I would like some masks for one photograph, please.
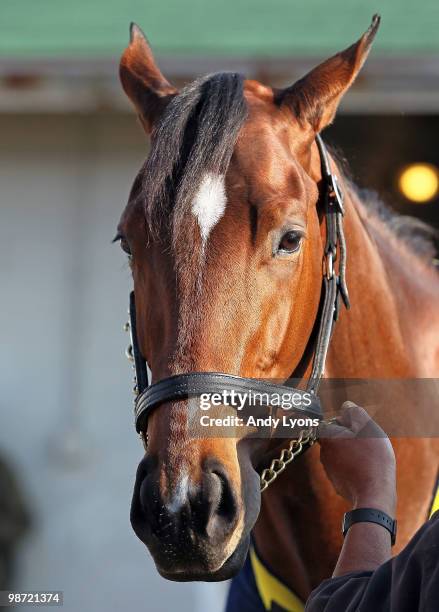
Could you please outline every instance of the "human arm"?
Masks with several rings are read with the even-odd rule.
[[[396,504],[396,470],[394,453],[390,441],[381,429],[369,416],[365,410],[347,401],[343,406],[341,416],[337,418],[337,423],[324,426],[319,440],[321,447],[321,460],[327,474],[337,492],[348,501],[352,509],[361,508],[373,508],[384,512],[394,519]],[[391,557],[391,542],[390,533],[383,527],[374,523],[365,522],[352,525],[346,535],[338,561],[333,574],[334,577],[357,571],[372,571]]]

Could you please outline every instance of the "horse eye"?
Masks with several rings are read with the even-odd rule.
[[[120,243],[120,245],[123,251],[130,257],[131,257],[131,252],[129,246],[127,242],[124,238],[121,238]]]
[[[299,250],[302,240],[302,236],[299,232],[295,231],[289,231],[283,235],[279,243],[278,250],[281,253],[289,253],[287,254],[293,253]]]
[[[112,243],[114,243],[119,242],[122,250],[128,255],[131,257],[131,252],[128,243],[126,239],[122,234],[118,232],[112,241]]]

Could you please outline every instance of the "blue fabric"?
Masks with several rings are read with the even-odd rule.
[[[265,612],[265,608],[259,595],[253,572],[249,554],[243,568],[237,576],[232,580],[228,595],[227,603],[225,612]]]

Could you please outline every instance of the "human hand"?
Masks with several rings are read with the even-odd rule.
[[[384,432],[371,418],[364,409],[350,402],[345,402],[342,407],[342,413],[335,423],[321,424],[319,431],[319,441],[321,448],[320,458],[328,477],[339,495],[351,503],[353,508],[370,507],[382,510],[393,517],[396,509],[396,469],[395,456],[390,440]]]

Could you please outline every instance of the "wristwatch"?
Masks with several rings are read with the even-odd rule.
[[[397,521],[382,511],[371,508],[360,508],[348,512],[344,514],[342,525],[342,530],[343,536],[345,536],[350,527],[355,523],[364,522],[371,522],[382,526],[388,530],[391,536],[391,545],[394,546],[396,539],[397,525]]]

